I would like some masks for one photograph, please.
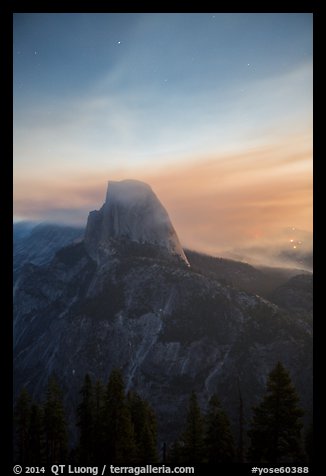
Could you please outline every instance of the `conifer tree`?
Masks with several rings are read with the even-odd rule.
[[[300,419],[303,415],[303,411],[298,405],[299,399],[288,372],[279,361],[269,375],[267,383],[267,391],[261,403],[253,409],[253,416],[251,428],[248,434],[251,439],[251,445],[249,449],[249,460],[255,463],[259,462],[276,464],[283,463],[297,463],[302,461],[301,436],[300,434],[302,426]]]
[[[216,464],[217,463],[226,463],[233,462],[235,454],[233,437],[231,432],[230,425],[227,415],[221,408],[219,400],[217,396],[213,395],[209,402],[209,406],[206,418],[205,445],[205,462]]]
[[[93,459],[94,424],[94,400],[92,380],[88,374],[85,377],[83,385],[80,392],[81,396],[81,401],[77,408],[77,425],[79,429],[78,461],[82,464],[88,465],[86,464],[92,463]]]
[[[67,434],[66,423],[61,390],[55,376],[51,376],[49,380],[46,395],[46,399],[44,405],[44,422],[45,440],[46,460],[47,464],[62,464],[65,460],[67,453]]]
[[[120,370],[113,370],[110,376],[105,397],[105,446],[106,460],[113,464],[121,465],[126,464],[133,464],[136,459],[136,446],[134,438],[134,433],[129,409],[126,402],[123,379]]]
[[[26,388],[23,388],[21,391],[16,403],[14,410],[14,417],[16,432],[16,440],[17,462],[23,465],[28,463],[29,443],[29,430],[31,411],[32,399]]]
[[[106,446],[105,431],[105,388],[101,380],[97,380],[94,386],[94,420],[93,435],[92,450],[94,458],[94,461],[105,464],[106,459],[105,444]]]
[[[44,454],[43,450],[44,446],[43,418],[42,410],[39,404],[33,403],[31,407],[30,417],[29,432],[29,440],[28,444],[29,448],[28,453],[28,464],[36,466],[44,462]]]
[[[192,392],[189,402],[188,411],[186,419],[186,427],[182,438],[183,444],[183,453],[184,463],[195,464],[199,464],[203,462],[204,454],[204,430],[203,419],[197,399],[196,393]]]
[[[137,464],[154,464],[158,462],[157,447],[157,427],[155,414],[147,402],[140,397],[136,392],[128,392],[128,403],[134,429],[137,452]]]

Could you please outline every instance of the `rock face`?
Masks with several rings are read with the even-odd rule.
[[[109,181],[105,203],[99,211],[93,211],[89,215],[85,236],[85,244],[88,251],[96,260],[100,260],[112,251],[112,243],[123,240],[141,244],[153,245],[178,257],[187,264],[189,264],[167,212],[154,193],[149,185],[135,180],[125,180],[118,182]]]
[[[189,267],[168,216],[149,187],[133,182],[132,200],[123,193],[125,183],[109,184],[107,198],[101,210],[90,214],[84,240],[60,249],[51,262],[43,266],[28,265],[21,270],[14,296],[14,372],[15,395],[24,384],[37,399],[41,397],[50,374],[56,372],[64,389],[72,435],[76,431],[73,411],[85,373],[106,382],[112,369],[121,368],[128,389],[135,389],[152,404],[158,416],[160,441],[171,442],[180,432],[190,391],[196,391],[202,406],[215,391],[230,417],[236,437],[238,428],[238,383],[240,384],[247,423],[250,417],[251,407],[258,402],[264,390],[267,376],[279,359],[287,367],[298,391],[309,422],[312,409],[312,335],[311,314],[297,313],[254,294],[237,289],[228,283]],[[152,224],[153,210],[157,212],[157,220]]]
[[[312,313],[313,309],[313,279],[312,275],[300,275],[295,276],[282,285],[277,288],[270,298],[279,306],[292,311]]]
[[[59,249],[83,237],[84,230],[82,228],[45,223],[36,224],[32,222],[19,222],[14,224],[13,228],[14,250],[13,262],[14,280],[24,264],[31,263],[37,265],[43,265],[49,263]]]

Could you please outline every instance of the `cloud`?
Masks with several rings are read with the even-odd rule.
[[[250,147],[260,146],[267,142],[282,141],[292,135],[297,136],[312,128],[311,63],[307,62],[281,75],[236,83],[222,88],[218,81],[204,90],[195,88],[191,92],[170,86],[166,88],[161,84],[143,83],[129,80],[127,63],[122,62],[82,93],[68,98],[40,96],[25,104],[16,104],[14,118],[14,175],[43,174],[50,173],[65,174],[77,168],[105,167],[106,163],[110,163],[110,168],[117,167],[123,162],[128,166],[160,166],[163,160],[172,164],[171,157],[187,157],[191,154],[201,154],[235,152]]]
[[[167,210],[182,242],[185,246],[210,253],[217,254],[234,248],[254,246],[264,243],[269,246],[277,246],[275,237],[283,229],[290,226],[312,231],[312,159],[310,147],[298,138],[295,142],[267,146],[245,151],[241,153],[218,156],[191,156],[186,160],[173,166],[161,167],[160,171],[149,169],[130,168],[111,171],[109,167],[98,172],[88,173],[82,170],[53,180],[50,176],[46,181],[36,178],[27,182],[17,182],[16,196],[14,210],[17,216],[53,219],[61,221],[85,224],[88,211],[100,208],[105,198],[107,180],[138,179],[149,183]]]
[[[269,150],[263,149],[212,160],[203,160],[184,168],[175,169],[160,176],[152,177],[150,181],[160,197],[164,197],[166,206],[178,225],[178,232],[183,242],[189,246],[216,253],[221,250],[258,241],[265,237],[272,236],[276,230],[292,225],[312,230],[312,191],[311,156],[308,152],[299,154],[296,161],[293,156],[282,158],[282,150],[273,147]]]

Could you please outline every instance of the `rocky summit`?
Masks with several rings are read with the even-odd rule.
[[[105,258],[114,248],[114,243],[125,241],[134,243],[151,245],[178,257],[187,264],[189,264],[167,212],[154,193],[149,185],[137,180],[125,180],[118,182],[109,182],[105,202],[99,211],[94,211],[89,214],[85,236],[85,245],[90,255],[97,260],[101,260],[101,256]]]
[[[57,375],[64,390],[66,408],[70,417],[72,436],[76,430],[73,411],[85,374],[106,381],[113,368],[122,369],[127,388],[135,390],[150,402],[157,414],[160,441],[172,442],[179,433],[191,391],[196,391],[201,405],[216,391],[230,418],[235,435],[238,430],[239,389],[241,393],[247,424],[250,418],[252,405],[256,404],[264,393],[267,376],[278,360],[288,369],[297,389],[308,422],[312,411],[312,309],[309,304],[311,280],[298,277],[301,291],[296,294],[296,282],[270,294],[270,298],[232,284],[232,272],[235,277],[241,266],[224,260],[223,267],[228,278],[224,280],[220,272],[214,273],[215,261],[211,258],[209,272],[199,263],[205,263],[205,259],[197,259],[196,267],[187,258],[167,213],[149,186],[137,181],[109,182],[105,203],[100,210],[90,213],[84,237],[53,251],[53,255],[42,263],[24,261],[16,270],[17,276],[14,293],[14,384],[15,396],[24,385],[36,399],[40,398],[52,372]],[[241,268],[242,282],[248,281],[259,272],[244,264]]]

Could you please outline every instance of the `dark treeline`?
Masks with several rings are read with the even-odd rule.
[[[52,464],[65,462],[68,454],[68,444],[67,427],[61,389],[54,375],[49,380],[44,401],[42,405],[33,402],[27,390],[23,388],[17,400],[14,410],[15,436],[14,447],[16,458],[22,465],[37,465],[41,463]]]
[[[64,411],[62,394],[55,375],[49,381],[45,401],[41,405],[34,403],[26,389],[22,390],[17,400],[14,411],[15,435],[15,458],[21,465],[58,464],[63,464],[67,461],[84,465],[96,463],[110,463],[118,465],[131,464],[129,465],[154,464],[159,462],[157,451],[157,432],[155,415],[149,404],[135,392],[130,392],[126,395],[121,372],[115,369],[111,374],[106,388],[101,381],[93,383],[89,375],[85,376],[83,385],[80,391],[80,401],[76,409],[76,422],[79,432],[79,439],[77,447],[72,450],[68,451],[67,423]]]
[[[242,402],[240,394],[240,437],[236,446],[232,433],[228,417],[221,405],[217,395],[210,397],[205,414],[201,410],[194,392],[190,395],[184,426],[177,441],[164,448],[163,454],[159,456],[158,452],[156,416],[149,404],[135,392],[126,393],[121,372],[113,369],[106,386],[100,381],[92,382],[90,376],[86,375],[81,389],[79,403],[75,411],[79,437],[77,447],[69,451],[67,427],[62,392],[54,375],[49,380],[44,400],[41,405],[33,402],[27,390],[23,388],[16,402],[14,411],[15,439],[14,443],[15,459],[19,464],[28,465],[76,463],[82,465],[108,463],[119,465],[137,465],[156,464],[185,465],[231,463],[290,463],[297,464],[311,461],[312,453],[312,427],[310,427],[303,442],[301,420],[303,412],[298,405],[299,400],[288,373],[279,362],[268,376],[266,392],[260,404],[253,408],[253,416],[248,434],[250,443],[246,452],[243,447]]]

